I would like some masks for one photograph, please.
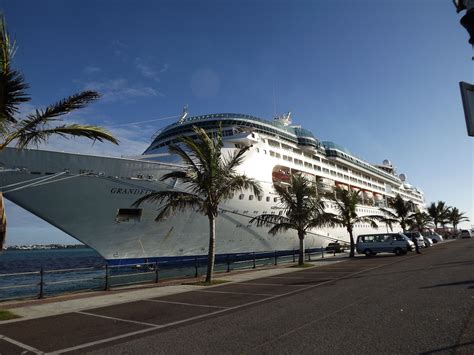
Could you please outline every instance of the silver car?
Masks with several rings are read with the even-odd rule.
[[[426,247],[424,239],[422,235],[418,232],[404,232],[406,233],[402,233],[406,236],[411,240],[412,240],[415,238],[417,242],[419,247],[422,248]]]

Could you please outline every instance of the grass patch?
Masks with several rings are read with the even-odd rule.
[[[211,286],[226,283],[230,281],[224,280],[213,280],[210,282],[202,281],[186,283],[183,283],[183,285],[189,285],[206,286]]]
[[[292,268],[303,268],[314,267],[314,265],[313,264],[305,263],[304,264],[300,266],[301,265],[296,264],[298,265],[289,266]]]
[[[0,321],[8,320],[13,319],[19,318],[21,317],[7,310],[1,310],[0,308]]]

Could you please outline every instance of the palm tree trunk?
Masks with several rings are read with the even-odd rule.
[[[215,218],[212,214],[208,216],[209,222],[210,233],[209,236],[209,241],[208,256],[207,267],[206,282],[209,283],[212,281],[214,265],[215,257]]]
[[[347,229],[349,233],[350,237],[350,253],[349,257],[352,258],[355,256],[355,243],[354,241],[352,228],[350,228],[348,227]]]
[[[4,201],[2,192],[0,192],[0,251],[4,248],[6,240],[6,217]]]
[[[299,240],[299,255],[298,264],[299,266],[303,266],[304,264],[304,234],[300,232],[298,232]]]
[[[3,194],[4,193],[0,192],[0,251],[2,250],[5,245],[6,238],[7,234],[7,217],[5,213],[5,202],[3,199]]]

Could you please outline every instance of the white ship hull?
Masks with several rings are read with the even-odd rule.
[[[144,204],[140,221],[117,222],[117,211],[122,208],[129,208],[137,198],[151,191],[172,186],[155,180],[174,167],[148,161],[100,157],[35,150],[19,150],[8,148],[0,153],[0,162],[4,168],[15,170],[0,172],[0,183],[3,187],[23,181],[25,183],[3,188],[5,197],[94,249],[108,261],[131,259],[147,259],[206,255],[209,235],[207,217],[195,212],[178,213],[164,221],[154,222],[159,207],[155,204]],[[276,208],[275,203],[263,201],[241,201],[233,198],[222,205],[222,211],[217,220],[217,237],[216,250],[217,254],[253,252],[266,252],[298,249],[298,239],[295,233],[290,232],[275,236],[268,235],[268,229],[249,224],[249,218]],[[348,241],[347,233],[342,227],[328,230],[316,230],[309,233],[305,241],[306,248],[318,248],[335,239]],[[263,183],[264,195],[274,194],[271,182]],[[153,181],[126,178],[138,175],[153,175]],[[373,228],[359,228],[358,232],[373,232]],[[93,172],[88,176],[84,170]],[[44,175],[63,173],[62,175]]]

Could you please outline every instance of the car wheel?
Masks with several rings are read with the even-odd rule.
[[[397,256],[401,256],[403,254],[403,250],[400,248],[396,248],[394,251],[395,255]]]
[[[372,253],[370,249],[366,249],[364,252],[365,256],[368,257],[372,256]]]

